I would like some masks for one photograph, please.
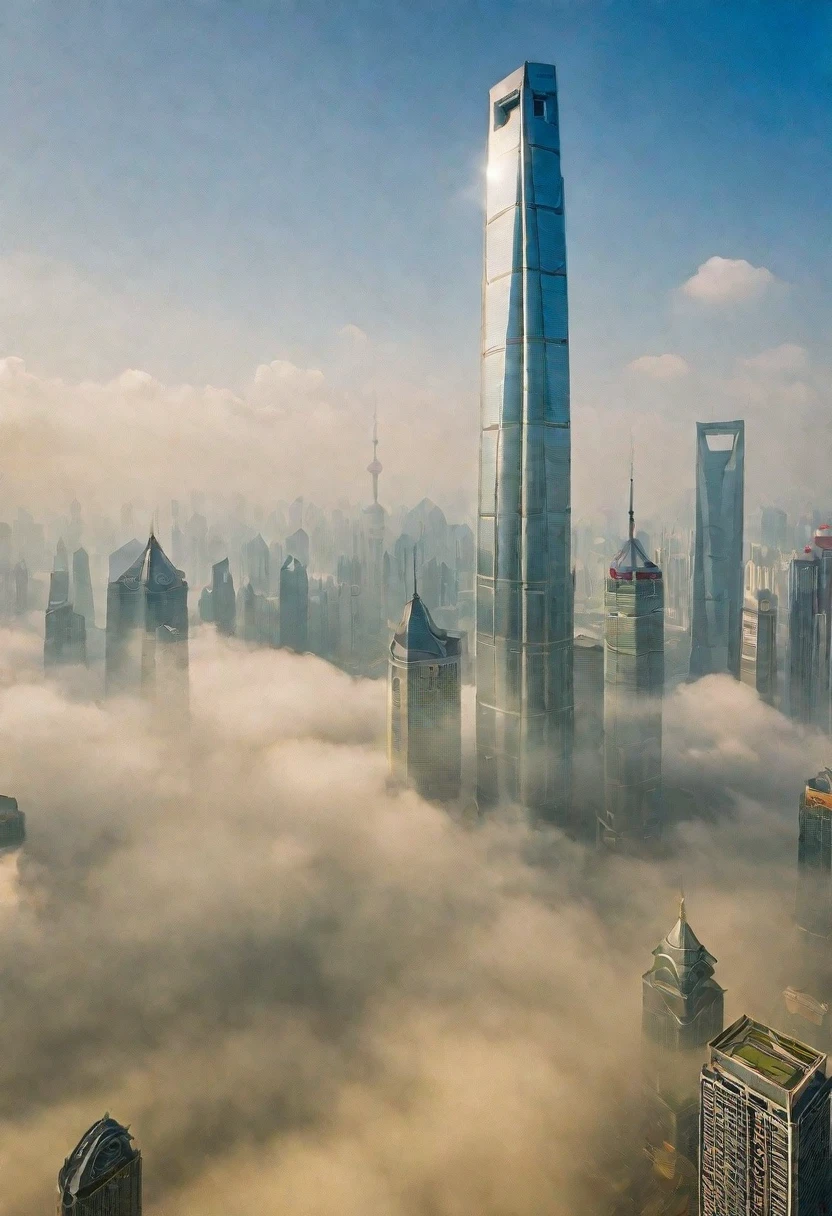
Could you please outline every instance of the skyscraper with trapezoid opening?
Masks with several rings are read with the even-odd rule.
[[[570,426],[566,264],[563,182],[561,174],[556,73],[552,65],[526,63],[494,87],[490,92],[482,342],[482,368],[477,597],[477,789],[483,807],[508,800],[524,806],[536,819],[564,821],[570,801],[573,703],[572,690],[573,595],[570,567]]]

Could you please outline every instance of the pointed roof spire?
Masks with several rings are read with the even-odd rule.
[[[629,539],[632,541],[634,537],[634,475],[633,471],[634,467],[633,453],[631,448],[630,486],[629,499],[629,510],[628,514],[629,518]]]
[[[417,580],[417,545],[414,544],[413,549],[413,598],[418,599]]]

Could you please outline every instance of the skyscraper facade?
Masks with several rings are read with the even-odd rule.
[[[676,924],[653,952],[653,964],[642,980],[642,1053],[644,1086],[649,1118],[648,1139],[657,1149],[667,1144],[694,1164],[697,1160],[699,1109],[699,1075],[709,1041],[723,1030],[724,991],[714,978],[715,959],[699,941],[688,922],[683,898]]]
[[[832,770],[824,769],[815,777],[808,779],[801,795],[799,808],[798,877],[795,908],[798,927],[806,934],[826,941],[832,938]]]
[[[825,1076],[826,1056],[804,1044],[743,1016],[710,1043],[710,1060],[702,1069],[700,1133],[700,1212],[702,1216],[821,1216],[827,1211],[830,1140],[830,1083]]]
[[[693,568],[691,678],[717,673],[728,673],[738,679],[740,675],[743,588],[744,434],[744,421],[697,423],[696,504],[694,563]]]
[[[661,782],[662,704],[664,680],[664,599],[662,573],[635,538],[631,483],[629,538],[612,561],[606,582],[605,607],[604,708],[604,807],[598,822],[598,840],[613,848],[628,848],[661,835]]]
[[[390,645],[388,695],[388,755],[391,778],[403,785],[410,784],[425,798],[449,802],[459,796],[461,777],[461,649],[459,636],[436,626],[416,589]]]
[[[570,566],[570,427],[566,264],[563,183],[561,175],[556,74],[552,65],[527,63],[490,90],[483,309],[477,599],[477,790],[481,805],[515,801],[539,818],[561,820],[567,815],[571,794],[573,594]]]
[[[234,585],[228,558],[225,558],[213,565],[211,594],[212,618],[217,628],[217,632],[226,636],[233,636],[236,629],[236,599]]]
[[[787,697],[789,715],[796,721],[807,724],[814,721],[819,689],[819,646],[822,624],[819,620],[820,584],[820,561],[809,545],[801,555],[793,557],[789,569],[789,612],[788,645]]]
[[[58,1175],[58,1193],[57,1216],[142,1216],[142,1155],[135,1147],[127,1128],[105,1114],[104,1118],[92,1125],[66,1160]]]
[[[188,684],[188,617],[187,600],[188,586],[183,573],[175,568],[165,554],[155,536],[151,535],[143,551],[123,573],[108,585],[105,664],[105,694],[135,693],[170,703],[186,703]],[[164,677],[157,689],[157,674]]]
[[[49,597],[45,618],[44,645],[44,665],[47,669],[69,664],[82,664],[86,662],[86,629],[84,617],[75,611],[69,599],[69,572],[63,569],[56,569],[51,573]]]
[[[755,690],[764,702],[774,706],[777,691],[777,596],[766,588],[755,592],[746,592],[742,620],[742,641],[740,677],[742,682]]]
[[[293,650],[297,653],[304,653],[308,647],[308,628],[309,598],[308,577],[305,565],[297,558],[290,556],[284,562],[280,572],[279,628],[280,646]]]

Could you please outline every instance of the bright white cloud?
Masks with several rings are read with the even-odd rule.
[[[690,366],[684,358],[678,355],[670,353],[659,355],[644,355],[639,357],[627,364],[625,370],[631,373],[651,379],[661,381],[673,380],[687,376],[691,370]]]
[[[714,255],[698,267],[698,271],[681,286],[682,293],[690,298],[703,303],[718,304],[737,302],[759,297],[777,281],[771,271],[764,267],[756,267],[744,259],[729,259]]]
[[[786,343],[763,351],[754,356],[746,358],[740,360],[740,366],[750,372],[768,375],[779,375],[803,371],[808,367],[809,361],[808,353],[805,347],[792,343]]]

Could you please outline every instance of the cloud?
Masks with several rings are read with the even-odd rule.
[[[756,267],[744,259],[729,259],[718,256],[713,256],[700,265],[696,273],[685,282],[680,289],[684,295],[699,302],[714,304],[732,303],[759,297],[778,280],[766,267]]]
[[[358,345],[363,345],[369,341],[368,334],[360,327],[352,323],[348,323],[338,330],[338,335]]]
[[[154,725],[142,705],[81,702],[42,680],[37,636],[0,632],[0,666],[16,676],[0,690],[0,772],[28,814],[29,840],[23,854],[3,861],[0,938],[5,1033],[15,1050],[0,1053],[0,1158],[4,1216],[47,1210],[59,1165],[82,1131],[106,1109],[129,1123],[144,1154],[147,1216],[249,1216],[251,1211],[303,1210],[323,1216],[359,1211],[398,1216],[595,1211],[607,1201],[596,1154],[613,1139],[624,1152],[628,1128],[609,1109],[631,1082],[638,1053],[641,978],[654,945],[672,924],[679,871],[683,871],[695,931],[719,960],[717,976],[728,989],[727,1015],[769,1016],[788,966],[789,921],[780,896],[792,880],[797,797],[808,766],[823,762],[824,742],[788,723],[737,682],[715,676],[667,697],[665,719],[668,795],[684,789],[696,815],[669,836],[666,862],[607,857],[498,813],[469,828],[409,793],[391,794],[385,784],[383,684],[352,679],[317,659],[223,643],[204,629],[192,641],[192,722],[188,748]]]
[[[648,355],[640,356],[626,365],[625,370],[637,375],[660,381],[674,380],[688,375],[691,370],[690,366],[684,358],[675,354],[667,353],[658,356]]]
[[[778,376],[794,372],[803,372],[809,365],[808,351],[803,346],[792,343],[785,343],[766,350],[753,356],[740,359],[739,363],[741,367],[753,373]]]

